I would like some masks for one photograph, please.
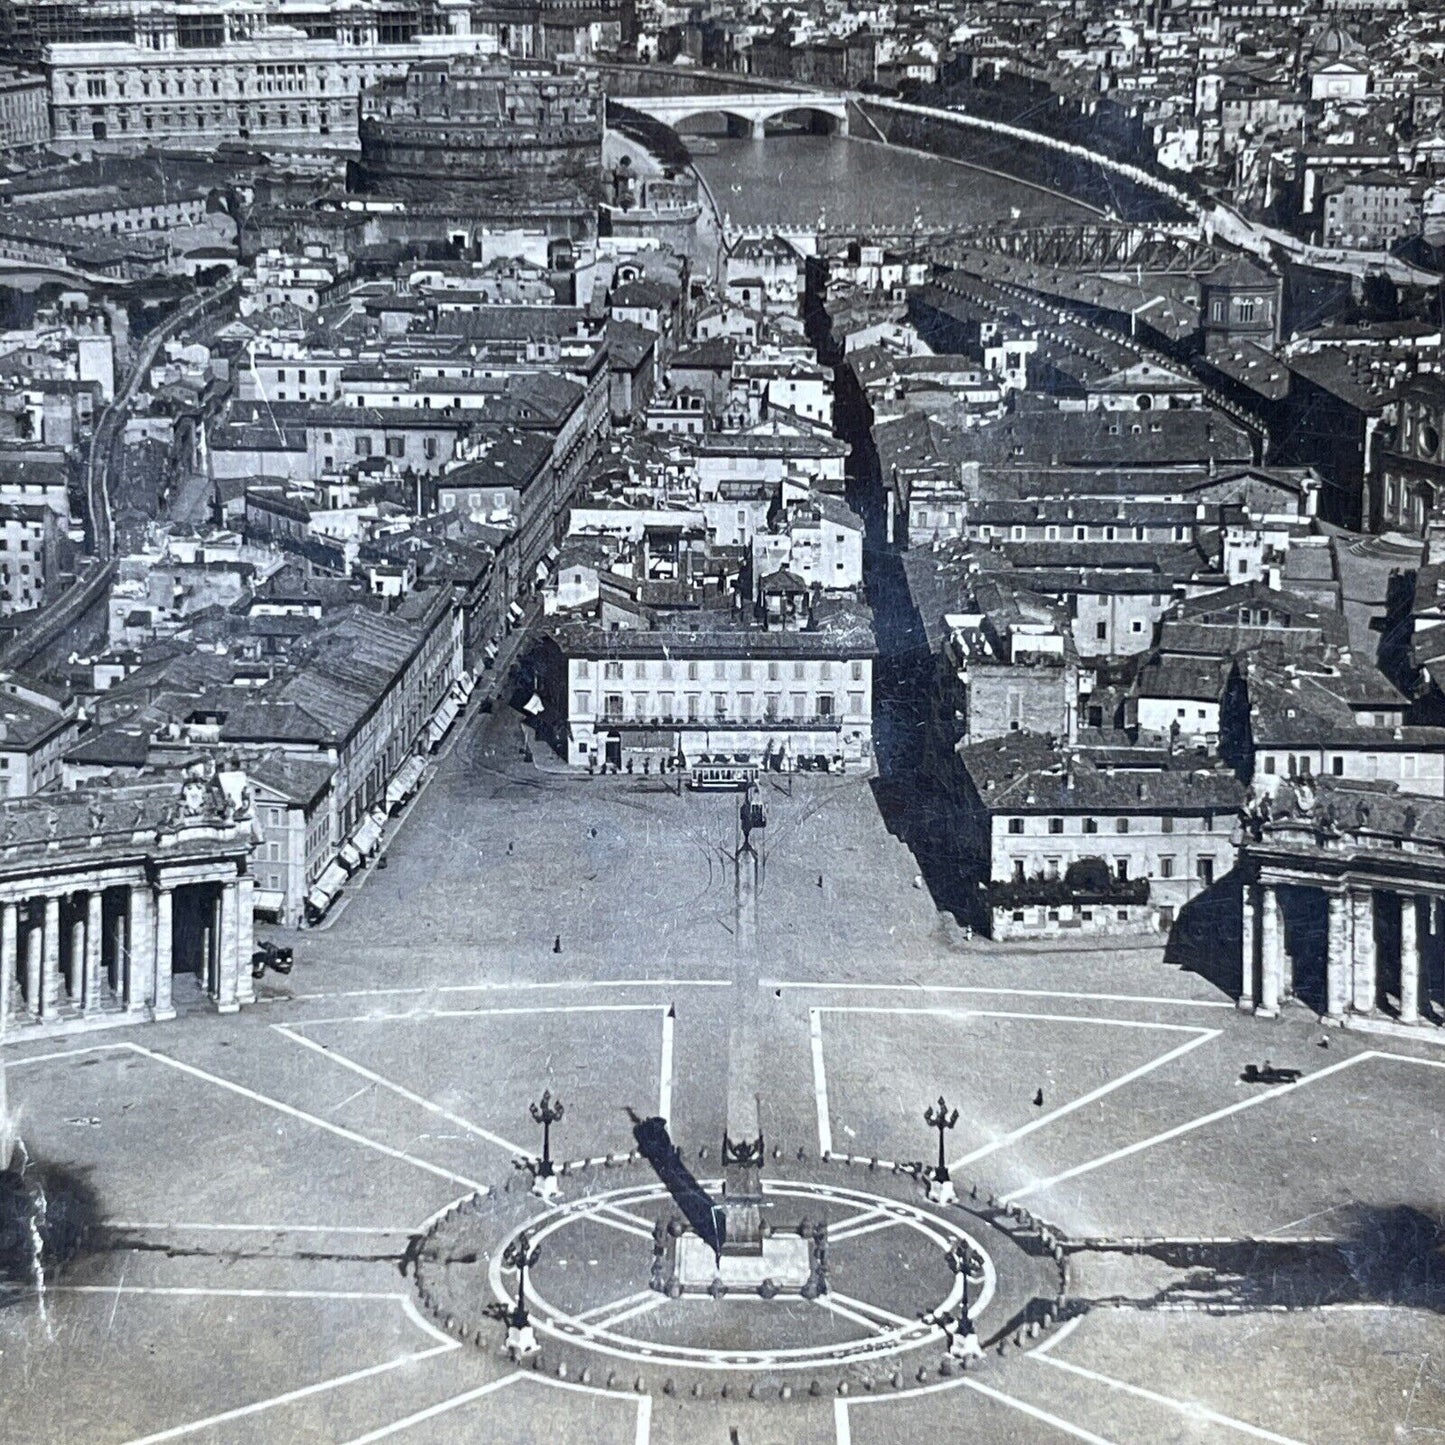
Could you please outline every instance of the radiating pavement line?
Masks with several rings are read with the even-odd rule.
[[[1075,1166],[1049,1178],[1029,1184],[1002,1196],[1001,1203],[1007,1205],[1027,1195],[1051,1188],[1058,1184],[1165,1142],[1303,1087],[1308,1084],[1337,1073],[1376,1055],[1372,1052],[1366,1052],[1306,1075],[1297,1081],[1281,1085],[1223,1107],[1205,1115]]]
[[[336,1124],[228,1079],[130,1041],[118,1041],[97,1047],[126,1050],[297,1119],[343,1139],[479,1193],[488,1192],[484,1185],[352,1130]]]
[[[405,1366],[422,1362],[461,1347],[458,1341],[450,1340],[444,1344],[292,1390],[273,1397],[235,1408],[198,1420],[133,1439],[126,1445],[155,1445],[219,1426],[353,1384]]]
[[[832,1140],[821,1026],[821,1010],[817,1007],[810,1009],[810,1031],[820,1155],[826,1158],[832,1153]]]
[[[1204,1420],[1275,1445],[1304,1445],[1300,1441],[1228,1416],[1199,1403],[1180,1401],[1153,1391],[1057,1358],[1050,1354],[1039,1356],[1032,1352],[1026,1358],[1038,1358],[1044,1364],[1170,1409],[1193,1421]]]
[[[979,1147],[950,1164],[950,1169],[959,1169],[1012,1144],[1034,1132],[1096,1101],[1188,1053],[1201,1045],[1221,1036],[1222,1030],[1201,1029],[1193,1039],[1128,1072],[1089,1091],[1077,1098],[1003,1136]]]
[[[295,1042],[310,1049],[371,1083],[375,1084],[516,1156],[526,1156],[528,1151],[495,1133],[475,1124],[432,1100],[428,1099],[364,1066],[329,1046],[309,1038],[286,1025],[272,1024],[272,1029]]]

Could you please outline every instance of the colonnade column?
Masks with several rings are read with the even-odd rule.
[[[1400,929],[1399,1018],[1402,1023],[1413,1024],[1419,1022],[1420,978],[1420,959],[1418,925],[1418,905],[1415,895],[1400,894]]]
[[[1257,946],[1257,911],[1256,902],[1258,890],[1252,882],[1245,882],[1242,886],[1241,983],[1238,1005],[1243,1010],[1252,1009],[1258,1002],[1256,990]]]
[[[4,965],[0,972],[0,1027],[11,1018],[14,1002],[14,989],[18,967],[18,904],[6,901],[0,908],[0,965]]]
[[[1352,896],[1353,934],[1353,985],[1352,1008],[1355,1013],[1372,1014],[1375,1008],[1377,971],[1374,926],[1374,899],[1372,889],[1365,888],[1355,891]]]
[[[83,964],[83,1006],[87,1012],[99,1009],[102,1003],[103,895],[97,888],[88,893],[84,936],[85,942]]]
[[[173,892],[168,886],[156,888],[154,925],[151,933],[154,961],[154,992],[153,1015],[158,1021],[175,1017],[172,999],[173,963]]]
[[[239,887],[236,881],[225,883],[220,891],[216,945],[213,951],[215,962],[215,995],[218,1011],[233,1012],[239,1009],[238,990],[239,986],[237,950],[238,940],[238,907]]]
[[[42,982],[42,929],[33,916],[28,919],[25,940],[25,996],[27,1012],[33,1016],[39,1016]],[[33,902],[29,908],[32,915],[34,911]]]
[[[1342,890],[1328,893],[1327,969],[1326,974],[1326,1019],[1331,1022],[1342,1022],[1349,1003],[1349,976],[1352,930],[1352,922],[1348,899]]]
[[[133,1013],[143,1011],[148,1001],[149,984],[154,968],[154,941],[151,909],[152,897],[149,885],[141,884],[130,887],[127,914],[127,946],[121,962],[123,998],[126,1011]]]
[[[1265,1017],[1277,1016],[1282,991],[1284,970],[1282,924],[1277,890],[1273,885],[1265,884],[1261,886],[1261,953],[1260,994],[1256,1014]]]
[[[255,996],[254,983],[251,972],[251,962],[254,949],[254,879],[250,874],[240,877],[238,884],[238,906],[236,960],[239,1000],[244,1003],[252,1002]]]
[[[59,1009],[61,998],[60,953],[60,897],[52,895],[45,898],[41,964],[40,1013],[43,1018],[52,1017]]]

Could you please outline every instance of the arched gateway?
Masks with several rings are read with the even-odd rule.
[[[1286,998],[1300,997],[1330,1022],[1346,1022],[1353,1016],[1391,1017],[1411,1025],[1434,1013],[1441,994],[1442,938],[1445,934],[1445,801],[1402,793],[1391,786],[1333,779],[1299,780],[1247,805],[1239,864],[1242,889],[1241,1007],[1272,1017]]]

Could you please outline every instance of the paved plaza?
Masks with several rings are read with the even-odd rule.
[[[669,793],[654,777],[579,778],[524,759],[514,713],[468,720],[388,845],[387,864],[354,880],[324,927],[298,936],[291,977],[266,976],[256,1007],[12,1050],[9,1095],[49,1209],[86,1225],[80,1251],[40,1289],[17,1284],[0,1313],[0,1389],[32,1404],[0,1415],[0,1439],[20,1441],[551,1441],[581,1426],[600,1443],[1007,1441],[1420,1443],[1445,1436],[1445,1325],[1438,1181],[1445,1052],[1430,1036],[1327,1031],[1300,1009],[1265,1024],[1154,949],[1005,948],[963,937],[938,912],[862,776],[768,783],[754,972],[737,966],[737,796]],[[727,1033],[738,989],[752,990],[767,1031],[758,1075],[770,1207],[779,1230],[826,1218],[837,1272],[820,1300],[670,1296],[651,1287],[655,1233],[675,1211],[639,1146],[638,1120],[661,1121],[681,1167],[713,1191],[725,1114]],[[957,1296],[942,1251],[960,1234],[988,1261],[973,1301],[986,1359],[946,1371],[934,1313]],[[514,1275],[500,1256],[525,1228],[541,1247],[533,1279],[540,1355],[516,1363],[501,1350]],[[945,1143],[961,1206],[929,1206],[910,1168],[937,1148],[921,1114],[941,1093],[960,1115]],[[566,1105],[551,1142],[564,1173],[558,1202],[535,1200],[516,1161],[542,1144],[528,1107],[548,1089]],[[1264,1060],[1302,1072],[1296,1084],[1244,1084],[1241,1069]]]

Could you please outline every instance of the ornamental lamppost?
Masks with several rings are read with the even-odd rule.
[[[532,1246],[529,1234],[525,1230],[505,1247],[502,1259],[503,1267],[518,1271],[517,1297],[515,1305],[508,1315],[507,1349],[515,1357],[529,1355],[539,1349],[525,1304],[526,1272],[537,1263],[540,1253],[540,1246]]]
[[[983,1358],[983,1353],[970,1312],[969,1290],[970,1276],[975,1273],[982,1274],[982,1261],[963,1240],[957,1240],[946,1255],[946,1262],[962,1284],[962,1298],[956,1320],[944,1326],[948,1338],[950,1355],[957,1359]]]
[[[550,1130],[553,1124],[561,1120],[564,1113],[564,1106],[560,1100],[554,1101],[549,1091],[544,1091],[541,1101],[530,1104],[531,1117],[543,1127],[543,1141],[542,1154],[537,1166],[533,1191],[543,1198],[554,1198],[558,1192],[558,1184],[551,1158],[550,1141]]]
[[[927,1107],[924,1112],[924,1120],[929,1127],[937,1130],[939,1135],[937,1165],[928,1186],[928,1198],[932,1203],[951,1203],[957,1199],[946,1162],[945,1134],[956,1126],[959,1116],[958,1109],[950,1111],[944,1098],[940,1096],[936,1105]]]

